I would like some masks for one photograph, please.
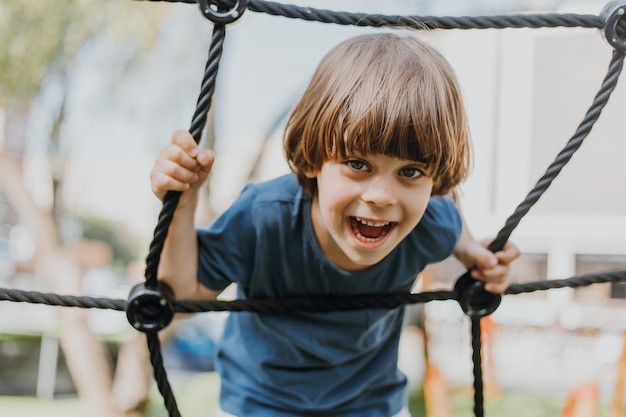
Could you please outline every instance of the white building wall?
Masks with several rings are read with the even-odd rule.
[[[593,100],[607,71],[612,50],[596,29],[564,29],[560,28],[487,31],[445,32],[438,44],[456,69],[465,93],[474,141],[475,163],[472,176],[463,187],[463,207],[470,226],[478,237],[493,237],[527,194],[574,132]],[[626,103],[626,83],[621,81],[585,143],[516,229],[511,238],[524,252],[548,254],[548,277],[561,278],[575,275],[576,254],[601,254],[626,255],[626,164],[621,162],[626,151],[621,113]]]

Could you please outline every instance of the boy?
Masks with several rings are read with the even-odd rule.
[[[198,197],[198,189],[209,174],[214,157],[211,151],[199,150],[188,132],[177,131],[157,159],[151,175],[153,191],[161,199],[168,190],[183,191],[161,258],[158,277],[172,287],[177,299],[212,299],[232,282],[238,283],[238,297],[273,298],[395,292],[408,292],[422,268],[454,254],[491,292],[504,290],[510,262],[520,254],[512,243],[494,255],[472,239],[452,198],[447,197],[467,175],[469,163],[469,132],[460,92],[453,70],[441,55],[415,38],[384,34],[358,36],[340,44],[326,55],[288,121],[283,148],[293,173],[262,184],[247,186],[238,199],[208,230],[195,231],[193,217]],[[217,355],[217,369],[221,376],[220,413],[224,416],[327,416],[392,417],[409,416],[405,397],[406,379],[396,366],[404,309],[371,309],[344,312],[284,314],[231,313]]]

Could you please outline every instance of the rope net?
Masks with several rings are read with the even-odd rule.
[[[168,192],[164,199],[146,261],[145,282],[132,292],[128,300],[65,295],[0,288],[0,301],[21,302],[54,306],[105,309],[125,311],[132,326],[147,334],[147,342],[155,379],[170,417],[179,417],[180,413],[164,368],[158,332],[169,323],[174,313],[194,313],[216,311],[270,313],[347,311],[368,308],[393,308],[405,305],[447,300],[457,300],[471,321],[472,353],[474,379],[474,414],[478,417],[484,416],[481,347],[481,318],[493,312],[499,304],[500,296],[485,292],[481,283],[471,280],[468,273],[459,278],[453,290],[443,290],[415,293],[367,294],[351,296],[268,299],[207,300],[203,301],[172,300],[165,295],[157,280],[157,272],[160,258],[170,225],[180,197],[179,192]],[[198,0],[199,9],[213,24],[213,34],[199,95],[189,131],[196,142],[200,142],[215,88],[215,83],[223,48],[227,24],[236,21],[245,10],[276,16],[341,25],[418,29],[423,30],[531,28],[575,27],[600,29],[613,51],[606,75],[596,96],[575,132],[532,189],[509,217],[488,248],[494,252],[502,249],[519,223],[544,193],[582,144],[602,112],[615,88],[623,67],[624,55],[626,51],[626,0],[614,1],[606,5],[601,15],[559,14],[555,13],[456,17],[406,16],[354,13],[311,8],[259,0]],[[576,288],[602,283],[626,282],[626,270],[613,270],[575,276],[565,279],[540,281],[508,286],[503,295],[513,295],[560,288]],[[144,0],[195,4],[196,0]]]

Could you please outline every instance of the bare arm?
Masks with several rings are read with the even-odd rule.
[[[198,247],[194,221],[194,215],[198,200],[198,190],[209,174],[215,157],[210,150],[199,150],[190,133],[183,131],[176,131],[173,136],[171,143],[163,148],[156,160],[150,176],[152,189],[156,196],[162,200],[168,191],[178,191],[182,193],[171,223],[161,256],[157,276],[159,280],[166,283],[173,289],[176,299],[215,299],[220,291],[213,291],[201,285],[197,278],[198,252]]]
[[[454,253],[455,257],[467,268],[472,270],[471,274],[473,278],[485,282],[485,289],[490,292],[501,293],[508,287],[509,281],[510,263],[520,256],[520,251],[513,243],[507,242],[502,250],[493,253],[487,249],[486,245],[475,240],[470,232],[460,209],[463,226],[461,236],[455,248]]]

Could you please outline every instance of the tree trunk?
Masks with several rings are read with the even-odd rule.
[[[35,277],[41,278],[46,289],[55,293],[67,295],[80,295],[82,291],[82,278],[87,268],[107,266],[110,262],[112,255],[110,248],[101,244],[82,242],[72,245],[64,245],[61,241],[58,229],[52,213],[42,210],[35,202],[25,186],[19,162],[4,151],[4,129],[0,125],[0,188],[4,193],[10,205],[18,215],[21,221],[34,232],[36,246],[34,269]],[[115,409],[111,397],[112,369],[108,353],[103,344],[87,323],[87,311],[79,308],[59,308],[60,330],[60,342],[73,381],[88,417],[118,417],[123,415]]]

